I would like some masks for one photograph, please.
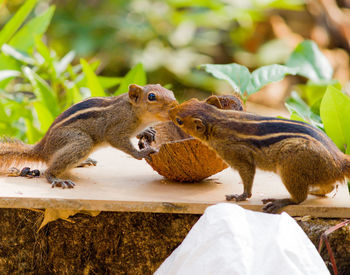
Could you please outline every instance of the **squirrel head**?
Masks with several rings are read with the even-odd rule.
[[[169,120],[168,114],[168,110],[178,104],[172,91],[165,88],[158,84],[152,84],[141,86],[132,83],[129,87],[129,101],[132,105],[134,109],[138,112],[142,114],[142,119],[149,122],[156,121],[165,121]]]
[[[179,127],[184,131],[192,136],[202,139],[206,139],[205,136],[206,136],[207,128],[206,113],[208,112],[208,108],[217,108],[204,102],[199,101],[196,99],[191,99],[169,110],[169,116],[175,125]]]
[[[215,114],[218,110],[216,109],[242,111],[245,109],[242,101],[238,95],[228,95],[216,96],[214,95],[209,97],[204,101],[200,101],[196,99],[191,99],[169,110],[169,116],[175,125],[179,127],[184,131],[190,135],[204,140],[208,139],[210,125],[212,118],[215,118]]]

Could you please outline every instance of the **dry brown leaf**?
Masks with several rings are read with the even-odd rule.
[[[78,210],[64,210],[60,209],[46,208],[44,214],[44,218],[37,232],[47,224],[50,222],[60,219],[62,219],[69,222],[74,223],[74,221],[70,220],[69,217],[79,213],[87,214],[94,217],[98,215],[101,211]]]

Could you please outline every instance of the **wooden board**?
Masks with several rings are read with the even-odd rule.
[[[32,179],[16,177],[0,177],[0,208],[49,208],[83,210],[120,211],[129,211],[183,213],[203,213],[207,206],[225,201],[225,194],[236,193],[241,193],[243,188],[237,173],[230,169],[225,170],[200,183],[178,183],[169,181],[158,175],[144,160],[140,161],[108,146],[96,152],[91,156],[98,161],[97,167],[79,168],[73,169],[68,177],[78,185],[73,189],[51,188],[44,177]],[[350,200],[347,186],[344,184],[339,186],[338,191],[334,197],[319,198],[309,195],[308,200],[299,205],[286,207],[285,211],[294,216],[312,215],[318,217],[331,217],[350,218]],[[238,204],[248,209],[261,211],[262,206],[261,199],[266,198],[284,198],[289,196],[278,176],[272,173],[257,171],[254,183],[252,199]]]

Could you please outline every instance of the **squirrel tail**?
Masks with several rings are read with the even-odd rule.
[[[26,144],[18,140],[5,139],[0,141],[0,169],[3,173],[12,166],[14,166],[28,162],[40,162],[44,161],[40,154],[35,150],[35,146],[33,145]]]

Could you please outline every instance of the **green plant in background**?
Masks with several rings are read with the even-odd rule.
[[[201,65],[200,68],[211,74],[216,78],[226,80],[234,90],[238,92],[246,99],[251,95],[259,91],[264,86],[272,82],[280,81],[287,75],[294,75],[298,74],[318,83],[324,80],[330,80],[333,72],[332,68],[326,58],[320,51],[315,43],[309,40],[305,40],[297,46],[295,50],[291,54],[285,65],[274,64],[263,66],[250,73],[248,68],[240,64],[234,63],[224,65],[210,64]],[[324,81],[323,85],[327,85]]]
[[[247,67],[240,65],[236,63],[224,65],[218,65],[206,64],[201,66],[205,71],[211,74],[216,78],[228,81],[231,86],[235,91],[240,93],[246,101],[248,96],[249,96],[258,91],[264,86],[269,83],[281,80],[288,74],[296,75],[298,69],[294,68],[276,64],[261,67],[250,73]]]
[[[314,42],[307,40],[299,44],[291,54],[287,62],[283,65],[274,64],[261,67],[250,73],[247,67],[235,63],[223,65],[207,64],[201,66],[205,71],[211,74],[218,79],[226,80],[234,90],[240,92],[245,100],[252,94],[259,91],[262,87],[269,83],[281,80],[287,75],[299,75],[308,79],[307,83],[296,87],[297,91],[292,92],[291,96],[286,102],[286,106],[291,114],[291,119],[303,121],[311,124],[325,131],[339,148],[343,152],[350,153],[350,98],[341,92],[341,86],[336,80],[332,79],[333,70],[330,64]]]
[[[67,1],[47,0],[41,0],[41,7],[53,2],[57,6],[53,22],[49,27],[47,33],[47,38],[52,48],[61,56],[72,49],[76,52],[78,58],[96,56],[101,62],[100,68],[109,75],[120,75],[139,62],[143,63],[151,82],[157,82],[160,77],[165,83],[174,83],[191,87],[197,87],[209,91],[213,90],[216,82],[201,72],[191,69],[202,63],[211,63],[220,60],[232,60],[232,56],[237,57],[240,63],[249,66],[261,66],[261,62],[254,64],[243,63],[249,58],[240,57],[256,51],[246,48],[247,41],[254,36],[257,24],[262,21],[266,21],[269,13],[272,9],[287,10],[300,10],[305,9],[304,0],[257,0],[235,1],[199,0],[192,1],[174,0],[140,0],[120,1],[106,0],[98,1],[88,0],[84,1],[74,0]],[[266,43],[264,52],[273,51],[276,58],[276,49],[283,50],[282,57],[288,55],[291,49],[280,39],[274,43]],[[264,57],[264,64],[271,63],[267,54],[257,54]],[[22,0],[18,0],[10,4],[12,9],[16,8],[15,4]],[[250,58],[250,60],[261,60],[258,58]],[[280,62],[281,54],[278,60]]]
[[[125,77],[105,77],[96,75],[95,71],[99,64],[99,60],[89,64],[85,59],[81,59],[80,64],[72,65],[75,54],[72,50],[60,59],[55,52],[43,43],[42,37],[50,23],[55,9],[54,5],[26,21],[37,3],[37,0],[27,0],[0,32],[0,135],[12,136],[33,144],[42,137],[53,121],[56,116],[71,105],[89,96],[100,96],[117,95],[126,91],[129,84],[134,83],[141,85],[146,85],[146,75],[141,63],[134,66]]]

